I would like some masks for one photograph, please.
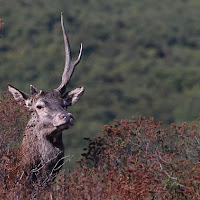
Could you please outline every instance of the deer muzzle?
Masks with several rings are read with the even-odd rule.
[[[57,114],[53,121],[53,124],[55,127],[64,126],[64,130],[65,129],[69,128],[74,125],[74,119],[71,113],[61,113]]]

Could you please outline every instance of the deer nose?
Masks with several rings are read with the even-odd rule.
[[[59,117],[61,120],[66,120],[66,122],[69,122],[72,126],[74,122],[74,120],[73,115],[70,113],[66,114],[60,114]]]

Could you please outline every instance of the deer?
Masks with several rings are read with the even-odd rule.
[[[81,43],[78,57],[74,62],[72,59],[71,50],[69,41],[64,23],[63,14],[61,11],[61,25],[63,34],[65,50],[65,64],[60,85],[55,89],[49,92],[38,89],[32,85],[30,85],[30,95],[18,89],[10,84],[8,84],[8,90],[17,102],[23,102],[27,108],[31,113],[31,117],[26,126],[21,145],[18,149],[18,155],[21,155],[17,167],[20,171],[16,177],[18,177],[18,181],[22,179],[23,176],[29,177],[29,182],[33,183],[37,183],[38,181],[43,182],[48,179],[54,180],[62,167],[64,160],[64,147],[62,137],[62,132],[67,129],[68,129],[74,125],[74,118],[72,114],[66,110],[68,107],[73,105],[79,101],[85,90],[84,86],[73,89],[69,91],[66,91],[68,85],[76,67],[80,62],[82,55],[82,43]]]

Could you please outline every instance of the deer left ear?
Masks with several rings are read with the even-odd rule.
[[[26,101],[29,97],[29,95],[24,92],[21,91],[13,86],[9,84],[8,83],[8,87],[9,93],[10,91],[16,101],[22,100]]]
[[[73,89],[67,93],[65,94],[63,98],[65,99],[66,106],[71,106],[77,102],[78,102],[80,98],[83,94],[85,89],[83,85],[82,87],[80,87]]]
[[[31,96],[26,93],[22,91],[21,91],[13,86],[9,84],[8,83],[8,88],[9,92],[13,95],[14,99],[17,101],[23,100],[28,108],[31,109],[32,103],[31,99],[29,97]]]

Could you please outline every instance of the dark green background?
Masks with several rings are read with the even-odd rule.
[[[74,58],[78,55],[80,43],[83,42],[83,57],[81,62],[77,67],[69,88],[85,85],[86,91],[80,102],[69,109],[73,114],[76,120],[75,126],[65,132],[64,137],[66,149],[66,154],[75,155],[70,165],[77,159],[86,143],[82,138],[96,136],[104,124],[110,123],[115,119],[129,119],[132,115],[137,116],[141,115],[152,116],[167,125],[173,122],[178,124],[185,121],[189,123],[199,117],[200,107],[200,6],[200,0],[123,0],[62,0],[58,1],[52,0],[8,0],[0,2],[0,18],[4,19],[3,37],[0,41],[0,91],[6,91],[8,82],[28,93],[30,84],[47,91],[58,87],[64,66],[64,49],[62,33],[60,26],[60,11],[64,12],[65,23],[70,41]]]

